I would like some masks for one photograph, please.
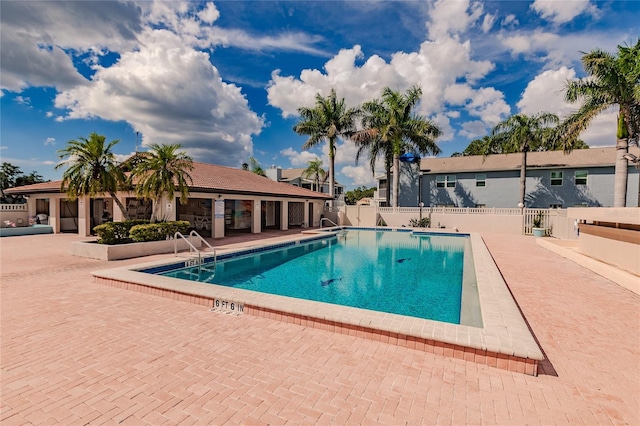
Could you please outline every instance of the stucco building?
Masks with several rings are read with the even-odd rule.
[[[514,208],[519,202],[521,153],[493,155],[422,159],[419,164],[402,164],[399,191],[399,206],[417,206],[422,202],[426,206],[483,207]],[[615,147],[574,150],[568,155],[562,151],[528,152],[525,205],[529,208],[613,207],[613,198],[615,159]],[[640,171],[635,163],[628,161],[627,207],[640,206]],[[387,187],[385,178],[381,176],[378,180],[377,202],[381,202]],[[640,158],[640,150],[632,146],[628,152]]]
[[[287,230],[291,227],[319,226],[324,204],[329,195],[296,186],[280,183],[244,170],[204,163],[194,162],[194,168],[190,173],[192,180],[188,202],[182,206],[177,199],[163,198],[159,209],[159,218],[167,220],[188,220],[201,235],[219,238],[234,232],[248,232],[257,233],[266,228]],[[76,232],[82,235],[90,235],[94,226],[110,220],[123,220],[122,212],[108,195],[93,198],[83,197],[73,201],[68,200],[59,180],[8,189],[7,193],[26,196],[29,217],[39,217],[53,227],[54,232]],[[132,193],[121,192],[117,194],[131,218],[150,218],[153,207],[153,201],[139,199]]]

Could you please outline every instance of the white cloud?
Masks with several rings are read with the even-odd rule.
[[[461,0],[454,1],[446,0],[437,0],[430,5],[430,21],[427,25],[429,36],[432,40],[445,38],[451,35],[463,33],[479,19],[483,13],[483,7],[482,3],[477,1]]]
[[[575,70],[566,67],[562,67],[557,70],[547,70],[536,76],[533,80],[529,82],[517,104],[517,106],[521,112],[528,115],[532,115],[544,111],[555,113],[562,117],[564,117],[577,108],[575,105],[570,105],[564,101],[565,85],[566,81],[576,78]]]
[[[565,85],[567,81],[575,78],[576,74],[575,70],[565,67],[555,70],[547,70],[536,76],[526,87],[517,106],[520,112],[529,115],[537,114],[544,111],[556,114],[562,119],[578,109],[580,104],[570,104],[564,101]],[[615,145],[615,137],[617,112],[614,107],[594,119],[587,130],[580,136],[589,146],[608,146]]]
[[[119,62],[108,68],[96,67],[96,72],[90,84],[62,92],[56,97],[55,106],[67,110],[62,119],[73,119],[97,117],[113,121],[126,121],[143,134],[143,144],[156,143],[182,143],[188,153],[198,160],[237,166],[252,153],[251,136],[259,133],[263,124],[263,119],[250,110],[246,99],[235,85],[224,83],[215,67],[210,64],[208,54],[193,49],[184,45],[176,35],[164,30],[147,30],[140,37],[142,41],[140,51],[123,53]]]
[[[316,93],[326,96],[334,87],[339,97],[344,97],[348,105],[355,105],[380,96],[381,90],[386,86],[403,91],[414,85],[418,85],[424,90],[419,113],[430,115],[441,111],[444,103],[444,89],[460,80],[465,80],[472,83],[485,76],[493,67],[493,63],[486,61],[475,61],[471,59],[471,45],[469,41],[460,42],[452,38],[446,38],[437,42],[425,41],[418,52],[395,52],[388,63],[377,55],[373,55],[360,66],[356,65],[356,59],[362,57],[361,47],[357,45],[350,49],[344,49],[325,64],[325,74],[318,70],[307,69],[302,71],[299,79],[289,76],[281,76],[277,69],[272,75],[272,79],[267,89],[269,103],[282,110],[283,117],[295,116],[300,106],[313,107]]]
[[[501,22],[501,26],[503,27],[510,28],[514,28],[514,27],[519,25],[519,21],[518,20],[514,14],[508,14]]]
[[[345,166],[340,169],[340,173],[350,179],[354,186],[361,186],[363,185],[369,187],[376,185],[376,181],[371,171],[368,167],[362,166]]]
[[[461,136],[464,136],[471,140],[483,136],[487,135],[489,131],[487,127],[484,122],[480,121],[467,121],[462,126],[463,130],[459,132]]]
[[[196,2],[184,1],[155,1],[134,2],[20,1],[2,2],[2,12],[0,16],[0,90],[19,92],[28,87],[54,87],[59,90],[67,90],[90,83],[75,68],[70,54],[88,55],[83,61],[93,68],[99,63],[99,58],[108,52],[122,53],[144,48],[139,38],[148,28],[162,28],[177,34],[185,45],[202,49],[208,49],[220,46],[233,46],[255,51],[276,50],[298,51],[316,55],[329,56],[326,52],[313,46],[323,38],[299,32],[284,32],[280,34],[254,37],[245,31],[212,26],[220,14],[212,3],[208,3],[204,9],[198,11],[199,6]]]
[[[49,112],[45,112],[47,113],[45,114],[47,118],[49,118],[53,117],[54,113],[50,111],[47,111]]]
[[[545,63],[545,68],[557,68],[561,66],[575,66],[580,60],[583,52],[587,52],[597,47],[607,51],[614,52],[621,39],[627,38],[627,36],[616,31],[600,32],[593,31],[588,33],[572,33],[561,35],[546,31],[538,29],[531,31],[504,32],[498,35],[500,42],[514,55],[522,54],[526,59]]]
[[[495,21],[495,15],[494,15],[487,13],[484,17],[482,24],[482,30],[485,34],[489,32],[493,26],[493,25]]]
[[[597,8],[588,1],[590,0],[574,0],[568,1],[546,0],[535,0],[530,6],[530,8],[538,13],[542,18],[550,21],[556,24],[561,24],[569,22],[574,18],[584,13],[597,13]]]
[[[25,105],[29,106],[31,104],[31,100],[29,97],[17,96],[16,95],[15,100],[18,104]]]
[[[213,23],[219,18],[220,14],[216,7],[213,3],[210,2],[206,4],[204,9],[198,13],[198,16],[202,22],[209,24]]]
[[[0,61],[1,65],[0,80],[0,88],[4,90],[19,91],[30,86],[45,86],[66,89],[82,84],[86,81],[76,70],[70,57],[62,48],[85,52],[109,49],[116,51],[120,49],[133,47],[135,43],[135,34],[140,30],[139,11],[132,3],[108,2],[13,2],[2,2],[0,34]]]
[[[279,152],[283,155],[289,160],[291,166],[298,167],[306,167],[309,161],[313,161],[319,157],[318,155],[309,151],[302,151],[300,152],[295,150],[291,147],[289,147]]]
[[[56,143],[56,139],[52,137],[48,137],[44,142],[44,145],[55,145]]]

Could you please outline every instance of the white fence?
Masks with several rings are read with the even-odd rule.
[[[0,227],[10,227],[17,226],[19,227],[28,225],[28,212],[26,204],[0,204]]]
[[[429,218],[431,228],[456,229],[461,232],[487,232],[517,235],[532,235],[533,221],[539,214],[541,218],[541,227],[545,228],[546,234],[560,238],[567,239],[576,238],[573,227],[567,216],[566,210],[556,209],[485,208],[469,208],[437,207],[431,208],[407,207],[345,206],[338,211],[331,212],[325,211],[325,216],[335,218],[340,225],[357,226],[377,226],[383,221],[387,226],[396,227],[409,226],[410,219]]]

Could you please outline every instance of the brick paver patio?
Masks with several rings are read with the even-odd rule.
[[[1,334],[0,421],[2,425],[45,424],[286,424],[508,424],[640,424],[640,297],[585,269],[536,245],[532,238],[485,234],[485,240],[547,358],[538,378],[365,339],[245,315],[237,317],[211,312],[196,305],[95,284],[89,271],[142,262],[138,259],[108,263],[66,255],[67,244],[80,238],[68,234],[1,238]]]

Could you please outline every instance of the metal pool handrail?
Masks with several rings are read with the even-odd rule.
[[[189,239],[179,232],[174,233],[174,255],[177,256],[178,254],[177,246],[178,244],[178,238],[181,238],[186,241],[189,247],[190,252],[190,256],[197,256],[198,262],[198,272],[200,275],[202,268],[202,251],[197,248],[191,243]],[[213,254],[213,272],[214,276],[217,266],[217,256],[215,248],[210,245],[207,241],[194,230],[192,230],[189,235],[189,237],[195,237],[197,238],[208,247]]]
[[[322,229],[323,225],[323,221],[325,221],[325,220],[329,222],[335,226],[340,226],[331,220],[325,217],[320,220],[320,226]]]

